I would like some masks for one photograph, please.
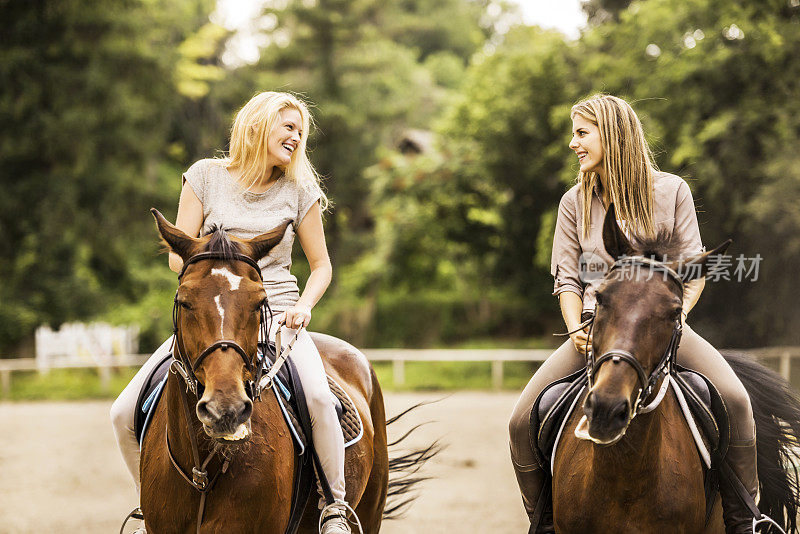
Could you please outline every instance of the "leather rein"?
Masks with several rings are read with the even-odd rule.
[[[592,388],[597,374],[602,364],[608,361],[626,363],[636,371],[639,388],[629,419],[629,423],[637,414],[651,412],[662,400],[665,389],[663,385],[659,394],[653,402],[646,406],[641,404],[650,397],[660,380],[673,372],[683,328],[682,322],[679,318],[675,323],[671,337],[667,347],[652,372],[648,375],[636,357],[629,352],[621,349],[612,349],[603,353],[599,358],[595,358],[592,347],[586,346],[588,389]],[[626,256],[616,261],[609,270],[607,277],[617,270],[631,270],[639,268],[646,268],[659,273],[667,280],[674,282],[682,296],[685,283],[677,272],[662,262],[639,256]],[[588,341],[592,336],[596,312],[596,306],[594,314],[575,329],[564,335],[568,335],[589,326]]]
[[[193,465],[191,476],[187,475],[176,459],[170,444],[168,419],[165,436],[168,455],[173,466],[185,481],[201,494],[196,525],[199,534],[205,506],[206,498],[220,475],[226,472],[230,463],[229,459],[224,459],[220,470],[209,480],[207,467],[219,450],[219,445],[215,445],[205,459],[201,461],[196,433],[193,430],[193,417],[189,406],[188,391],[192,391],[198,400],[203,394],[203,385],[199,382],[196,373],[206,358],[212,353],[219,349],[223,351],[232,350],[240,356],[253,379],[245,381],[245,390],[249,398],[253,401],[261,400],[261,394],[264,390],[272,387],[274,378],[288,357],[301,329],[298,329],[293,338],[276,358],[268,372],[264,373],[266,356],[259,357],[258,348],[252,356],[234,340],[221,339],[214,342],[204,349],[193,363],[181,348],[178,326],[181,306],[176,290],[172,314],[173,326],[172,361],[170,371],[181,376],[186,385],[186,389],[178,388],[192,451]],[[178,276],[179,284],[189,265],[204,260],[233,260],[245,262],[256,270],[260,280],[263,280],[259,266],[253,259],[240,253],[202,252],[191,257],[184,262],[182,269]],[[266,351],[274,352],[268,341],[272,318],[272,313],[266,297],[259,309],[259,337],[257,346],[264,346]],[[275,347],[281,347],[280,327],[276,335]]]

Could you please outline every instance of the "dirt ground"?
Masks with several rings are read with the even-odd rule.
[[[83,534],[117,533],[122,520],[136,502],[133,485],[119,455],[108,417],[110,402],[36,403],[0,403],[0,534],[79,532]],[[444,397],[440,394],[387,394],[387,414],[392,415],[421,400],[443,399],[411,414],[389,432],[396,438],[416,423],[431,421],[416,432],[410,446],[421,445],[438,438],[447,448],[429,463],[424,473],[434,479],[425,482],[415,503],[402,519],[385,523],[382,532],[386,534],[447,533],[467,532],[501,534],[527,532],[526,521],[508,456],[506,432],[507,421],[517,394],[501,393],[460,392]]]

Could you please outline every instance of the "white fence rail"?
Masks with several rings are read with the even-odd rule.
[[[391,361],[393,365],[393,376],[395,385],[402,386],[405,382],[405,363],[409,361],[434,362],[491,362],[491,371],[492,387],[497,390],[501,389],[504,375],[503,363],[513,361],[542,362],[552,353],[552,349],[419,349],[365,349],[364,352],[370,361]],[[115,362],[99,363],[90,361],[82,362],[65,362],[55,363],[51,368],[97,368],[100,377],[102,388],[107,392],[110,387],[111,368],[141,366],[150,355],[126,355],[115,358]],[[768,347],[770,348],[738,350],[761,360],[777,360],[779,373],[786,379],[790,381],[792,360],[800,356],[800,347]],[[0,398],[7,397],[10,393],[12,373],[24,371],[43,371],[33,358],[26,359],[0,359]]]

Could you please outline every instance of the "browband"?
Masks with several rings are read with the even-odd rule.
[[[628,268],[629,266],[636,267],[646,267],[664,274],[664,280],[668,278],[677,284],[683,294],[684,284],[683,278],[673,269],[662,262],[642,256],[623,256],[612,265],[609,270],[609,274],[615,270]]]
[[[246,255],[239,253],[207,252],[204,252],[197,254],[184,261],[183,266],[178,276],[178,280],[180,281],[188,266],[200,260],[213,259],[228,260],[232,259],[244,262],[248,264],[254,268],[258,274],[259,278],[263,281],[261,270],[257,262],[250,257]]]

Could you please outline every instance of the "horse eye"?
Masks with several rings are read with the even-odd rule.
[[[597,305],[599,306],[603,304],[603,300],[604,298],[602,294],[598,292],[598,293],[595,294],[595,297]]]
[[[184,309],[187,310],[192,310],[192,305],[185,301],[179,301],[179,306]]]

